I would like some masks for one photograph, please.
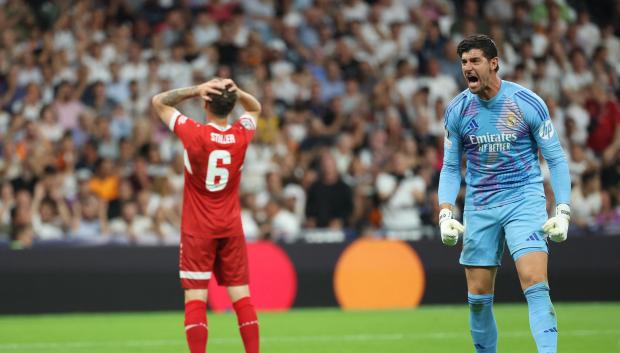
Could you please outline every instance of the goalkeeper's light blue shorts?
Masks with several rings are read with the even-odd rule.
[[[522,200],[489,209],[464,211],[464,218],[465,232],[463,238],[463,247],[460,258],[460,264],[467,266],[500,266],[506,243],[514,261],[526,253],[540,251],[548,253],[548,247],[542,228],[547,219],[546,202],[543,195],[529,195]]]

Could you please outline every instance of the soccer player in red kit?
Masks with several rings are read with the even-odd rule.
[[[256,130],[256,122],[262,106],[253,96],[238,88],[232,80],[216,78],[200,85],[167,91],[153,96],[152,107],[161,120],[179,137],[184,146],[185,181],[181,231],[180,258],[180,276],[182,286],[185,290],[185,332],[191,353],[205,353],[208,331],[206,312],[207,291],[209,281],[213,274],[220,285],[226,286],[237,316],[240,331],[246,353],[259,353],[259,331],[256,313],[250,299],[247,253],[241,221],[238,190],[246,150]],[[183,115],[174,106],[188,98],[200,98],[204,100],[207,113],[207,124],[203,125]],[[228,117],[238,100],[246,111],[231,126],[228,122]]]

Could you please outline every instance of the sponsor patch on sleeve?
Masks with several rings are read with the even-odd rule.
[[[240,123],[245,129],[250,130],[256,130],[256,126],[252,117],[244,116],[240,118]]]
[[[543,140],[547,140],[553,137],[554,133],[554,129],[551,120],[546,120],[539,130],[539,135]]]
[[[445,149],[451,149],[452,145],[452,143],[449,138],[449,131],[447,130],[445,130],[445,134],[444,143]]]

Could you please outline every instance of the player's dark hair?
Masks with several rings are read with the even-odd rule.
[[[229,83],[221,94],[215,94],[209,93],[208,96],[212,99],[208,104],[208,109],[215,115],[221,117],[225,117],[231,112],[234,107],[236,103],[237,97],[237,92],[227,90],[233,85]]]
[[[469,51],[473,49],[478,49],[482,51],[484,56],[489,60],[498,57],[498,50],[496,45],[494,41],[487,35],[475,34],[476,35],[471,35],[462,40],[458,45],[457,50],[457,55],[461,58],[463,53]],[[499,71],[499,63],[495,70],[495,71]]]

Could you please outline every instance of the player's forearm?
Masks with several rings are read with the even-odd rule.
[[[571,182],[569,168],[565,159],[563,163],[558,163],[554,165],[549,164],[549,169],[551,176],[551,184],[552,188],[555,198],[556,204],[566,204],[570,205],[571,195]]]
[[[181,88],[163,92],[158,94],[153,97],[152,102],[155,107],[160,106],[174,107],[178,104],[184,100],[195,97],[199,95],[199,91],[198,86],[191,86],[193,87]]]
[[[440,206],[444,209],[444,205],[451,205],[455,204],[456,199],[458,195],[460,189],[461,177],[460,170],[458,165],[452,165],[444,163],[444,165],[441,171],[440,176],[438,191],[438,197]]]
[[[260,102],[252,95],[238,88],[238,94],[239,102],[243,107],[246,112],[253,114],[259,114],[262,109]]]
[[[175,106],[184,100],[201,95],[197,86],[190,87],[166,91],[156,95],[152,99],[152,106],[154,111],[163,123],[168,127],[172,119],[172,117],[176,111]]]
[[[570,204],[571,196],[571,182],[567,159],[565,154],[558,141],[557,143],[549,147],[542,149],[543,156],[547,162],[550,174],[551,184],[554,195],[555,196],[556,204],[564,203],[565,204]]]

